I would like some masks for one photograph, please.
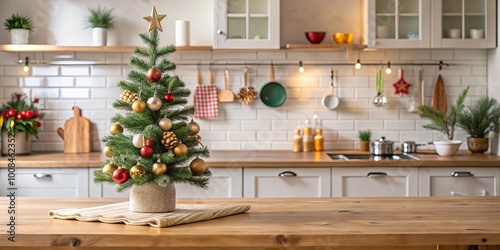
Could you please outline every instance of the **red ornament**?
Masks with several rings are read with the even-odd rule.
[[[153,154],[154,153],[152,148],[148,146],[145,146],[140,149],[140,155],[145,158],[150,158]]]
[[[15,118],[16,116],[16,119],[20,120],[24,118],[23,117],[21,113],[17,113],[19,114],[16,114]]]
[[[395,94],[409,94],[408,90],[411,85],[405,81],[403,71],[401,68],[399,71],[399,76],[400,76],[399,80],[395,83],[393,85],[395,88]]]
[[[147,73],[147,78],[149,82],[156,82],[160,80],[162,73],[159,69],[153,66],[153,67],[150,68]]]
[[[24,110],[26,111],[22,111],[24,112],[23,116],[28,119],[32,118],[34,116],[34,112],[30,110]]]
[[[42,123],[41,122],[37,120],[36,122],[36,126],[39,127],[41,127]]]
[[[21,100],[20,99],[22,95],[23,94],[17,93],[15,95],[17,100]]]
[[[7,114],[10,116],[8,117],[12,117],[16,116],[16,111],[13,109],[9,109],[7,112]]]
[[[34,104],[39,103],[39,98],[34,98],[34,103],[36,103]]]
[[[33,117],[35,117],[35,118],[40,116],[40,113],[36,112],[33,112]]]
[[[119,184],[125,183],[129,178],[129,174],[127,170],[122,168],[117,168],[113,173],[112,177],[115,182]]]
[[[154,141],[150,140],[152,139],[147,139],[145,143],[146,144],[144,145],[152,148],[154,144]]]
[[[6,119],[10,117],[8,114],[8,112],[4,112],[6,113],[2,113],[3,117]]]
[[[174,100],[174,95],[170,93],[166,93],[164,97],[165,102],[168,103],[172,103]]]

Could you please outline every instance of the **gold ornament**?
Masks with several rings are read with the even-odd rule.
[[[132,105],[132,110],[137,113],[140,113],[144,111],[146,107],[146,103],[144,101],[140,100],[136,100]]]
[[[165,131],[169,131],[172,127],[172,121],[168,118],[164,117],[166,118],[162,118],[159,122],[159,125],[161,129]]]
[[[197,135],[194,136],[195,138],[201,146],[204,146],[201,141],[202,140],[201,136]]]
[[[115,165],[111,163],[108,163],[110,164],[106,164],[103,168],[103,170],[102,168],[103,173],[108,173],[112,175],[115,170],[119,168]]]
[[[141,165],[134,165],[130,170],[130,176],[134,179],[136,177],[144,177],[144,176],[147,172],[145,168]]]
[[[157,162],[152,165],[152,173],[155,175],[159,175],[163,174],[167,172],[167,165],[165,163],[161,162]]]
[[[113,156],[111,150],[112,149],[108,146],[106,146],[105,148],[104,146],[103,153],[106,157],[111,157]]]
[[[150,110],[155,111],[159,110],[160,109],[162,105],[162,101],[157,97],[150,97],[147,102],[147,106]]]
[[[188,151],[188,149],[186,145],[181,143],[179,143],[174,149],[174,153],[176,156],[180,156],[187,155]]]
[[[193,175],[198,176],[203,175],[206,171],[206,165],[205,161],[199,158],[195,158],[190,164],[190,169]]]
[[[146,139],[145,138],[143,134],[138,134],[134,136],[132,140],[133,140],[133,145],[137,148],[142,148],[145,144]]]
[[[196,135],[200,132],[200,128],[199,124],[198,124],[192,120],[188,123],[188,125],[190,129],[190,133],[188,133],[192,136]]]
[[[115,135],[117,131],[118,132],[123,133],[123,127],[121,125],[117,124],[113,124],[110,129],[110,131],[111,135]]]
[[[160,22],[167,16],[165,15],[158,15],[158,14],[154,5],[151,14],[151,16],[148,16],[144,17],[145,20],[149,22],[148,32],[155,28],[160,31],[164,31],[162,29],[161,23]]]
[[[138,100],[138,96],[137,94],[132,92],[129,90],[124,90],[121,95],[119,99],[127,103],[131,104],[135,101]]]
[[[174,149],[179,143],[177,136],[171,131],[164,131],[162,135],[161,143],[167,148],[170,149]]]

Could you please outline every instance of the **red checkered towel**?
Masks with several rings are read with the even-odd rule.
[[[194,97],[194,103],[195,109],[194,118],[203,118],[218,117],[219,113],[218,109],[217,90],[215,85],[197,85],[195,90]]]

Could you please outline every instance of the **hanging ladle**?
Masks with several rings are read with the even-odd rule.
[[[323,107],[332,110],[336,109],[339,104],[339,99],[334,93],[334,85],[338,87],[337,80],[337,79],[334,73],[334,71],[332,68],[331,73],[331,94],[328,94],[323,97],[322,102]],[[334,83],[335,81],[335,85]]]

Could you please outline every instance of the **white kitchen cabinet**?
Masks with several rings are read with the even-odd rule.
[[[15,175],[15,179],[16,195],[19,197],[88,197],[89,193],[89,182],[87,168],[16,168]],[[7,192],[7,188],[9,188],[8,175],[7,169],[0,169],[0,188],[1,192]]]
[[[434,48],[496,48],[496,0],[432,0],[432,39],[431,46]]]
[[[419,195],[424,196],[498,196],[500,192],[500,168],[462,167],[456,167],[422,168],[419,169]]]
[[[418,168],[410,167],[363,167],[359,168],[355,167],[336,167],[332,169],[332,197],[401,197],[418,196]]]
[[[364,23],[365,33],[364,42],[368,47],[385,48],[426,48],[430,47],[430,41],[431,37],[430,26],[431,18],[430,11],[430,0],[365,0],[363,8],[364,10]]]
[[[271,198],[304,197],[330,197],[330,187],[331,183],[330,174],[330,168],[310,168],[305,167],[301,168],[244,168],[243,193],[243,198]]]
[[[215,11],[214,38],[214,48],[219,49],[280,49],[280,0],[214,0]]]
[[[206,189],[199,188],[188,184],[179,183],[175,184],[177,198],[242,198],[242,168],[210,168],[212,175],[209,181],[208,188]],[[90,169],[91,182],[90,189],[90,197],[129,197],[130,189],[121,192],[116,191],[117,186],[115,185],[105,183],[99,184],[92,183],[93,176],[92,172],[98,168]]]

